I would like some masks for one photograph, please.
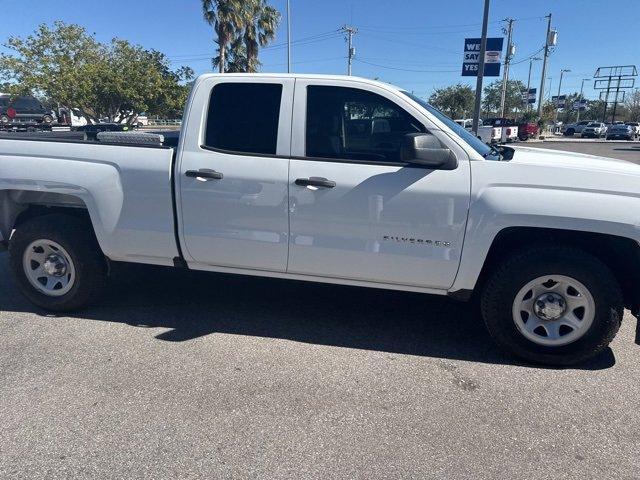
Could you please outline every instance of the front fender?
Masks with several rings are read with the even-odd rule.
[[[637,197],[604,192],[515,185],[493,185],[482,190],[471,203],[460,267],[452,291],[473,289],[479,276],[493,242],[502,230],[512,227],[530,227],[607,234],[640,241],[640,230],[637,224],[640,210],[640,199]]]

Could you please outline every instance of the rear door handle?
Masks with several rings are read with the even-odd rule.
[[[312,177],[308,178],[299,178],[295,180],[295,184],[301,186],[312,186],[329,188],[333,188],[336,186],[336,182],[327,179],[322,177]]]
[[[189,170],[185,172],[185,176],[193,178],[212,179],[223,179],[223,174],[214,170],[210,169],[203,169],[205,168],[197,170]]]

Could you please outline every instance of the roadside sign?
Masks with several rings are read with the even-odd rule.
[[[557,108],[561,109],[565,108],[566,102],[566,95],[563,95],[559,96],[552,96],[552,102]]]
[[[527,94],[526,90],[522,92],[522,103],[525,104],[533,104],[536,102],[537,94],[537,89],[535,88],[530,88]]]
[[[484,76],[500,76],[501,56],[503,45],[503,38],[487,38],[487,43],[485,55]],[[481,38],[465,38],[462,71],[462,76],[477,76],[479,62],[481,42]]]
[[[578,110],[582,111],[586,110],[588,102],[587,101],[587,100],[582,99],[584,100],[578,100],[573,103],[573,110]]]

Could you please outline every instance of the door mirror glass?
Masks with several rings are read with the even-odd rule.
[[[416,164],[426,166],[434,169],[451,170],[457,168],[458,163],[455,155],[450,149],[443,147],[439,140],[432,134],[428,133],[410,133],[405,135],[402,150],[402,160],[408,163]]]

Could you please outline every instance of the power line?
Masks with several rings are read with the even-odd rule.
[[[385,41],[398,44],[412,46],[424,49],[436,49],[452,54],[457,55],[460,53],[457,51],[449,50],[436,45],[432,45],[421,43],[420,44],[416,43],[399,40],[372,34],[367,32],[361,32],[361,34],[372,38],[376,38]]]
[[[429,30],[443,28],[473,27],[482,26],[482,22],[477,23],[440,25],[431,25],[411,27],[401,26],[395,27],[391,27],[388,25],[362,25],[358,28],[365,29],[396,30],[404,33],[408,30]],[[532,16],[528,17],[514,18],[515,21],[539,20],[544,18],[544,16]],[[502,20],[489,21],[488,24],[498,24],[502,22]]]
[[[393,67],[376,63],[366,61],[359,58],[354,58],[357,62],[386,69],[400,71],[420,73],[450,73],[457,72],[460,70],[432,70],[412,69]]]
[[[301,38],[291,42],[292,45],[302,45],[322,41],[333,38],[337,38],[341,35],[339,30],[334,30],[332,31]],[[194,59],[198,57],[205,57],[210,58],[212,54],[210,51],[206,53],[171,55],[166,58],[182,61],[186,59]],[[277,49],[287,47],[287,42],[277,44],[269,45],[261,48],[264,50]]]

